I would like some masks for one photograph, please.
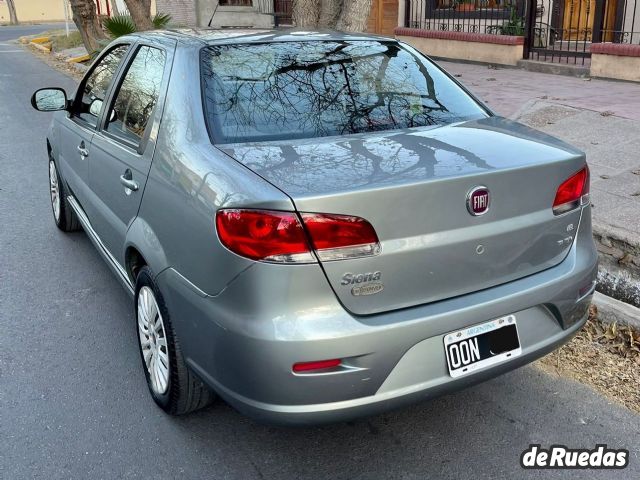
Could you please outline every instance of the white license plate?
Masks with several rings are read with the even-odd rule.
[[[462,330],[449,333],[444,336],[444,349],[450,375],[455,378],[469,374],[473,372],[502,362],[514,357],[519,356],[522,352],[518,335],[515,315],[510,315],[469,327]]]

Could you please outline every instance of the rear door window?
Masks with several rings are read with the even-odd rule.
[[[166,59],[166,55],[163,50],[147,46],[141,46],[132,61],[117,92],[107,119],[106,131],[134,147],[138,147],[149,124],[160,93]]]

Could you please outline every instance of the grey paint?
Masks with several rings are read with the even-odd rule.
[[[139,359],[132,302],[83,233],[69,235],[59,232],[51,220],[44,138],[52,115],[32,111],[27,101],[35,89],[57,84],[71,91],[74,81],[25,51],[5,54],[0,65],[0,180],[0,215],[8,228],[0,228],[0,405],[3,440],[0,470],[5,478],[139,478],[146,475],[161,478],[220,478],[244,480],[337,479],[422,479],[428,476],[444,479],[483,478],[614,480],[640,477],[640,416],[582,384],[528,366],[452,394],[361,420],[311,428],[273,428],[246,419],[223,402],[191,415],[170,418],[157,409],[148,395]],[[523,471],[518,458],[532,441],[546,446],[558,443],[576,447],[605,443],[614,448],[629,448],[632,461],[625,470]],[[160,454],[155,462],[149,461],[150,444]],[[11,27],[0,27],[0,35],[15,30]],[[15,45],[0,45],[0,50],[16,49]]]
[[[177,43],[157,137],[156,147],[136,219],[121,242],[99,242],[99,209],[123,200],[124,191],[105,196],[105,205],[85,209],[97,244],[104,243],[111,251],[104,256],[118,263],[114,269],[125,268],[126,249],[134,244],[152,264],[190,366],[216,391],[241,411],[267,421],[301,424],[332,421],[370,414],[476,383],[531,361],[569,338],[585,320],[591,292],[581,297],[577,292],[594,284],[597,258],[591,234],[589,205],[561,217],[553,217],[550,207],[558,184],[585,164],[583,155],[573,148],[516,124],[494,118],[447,127],[306,142],[326,149],[329,168],[316,172],[300,148],[287,160],[291,167],[285,178],[269,171],[262,146],[252,146],[257,160],[245,165],[211,143],[204,124],[198,74],[198,50],[207,42],[240,42],[301,39],[298,34],[224,32],[217,35],[169,32],[142,36],[146,42]],[[227,251],[215,236],[214,215],[221,206],[357,214],[373,222],[384,246],[382,255],[368,259],[301,265],[276,265],[250,261]],[[433,348],[445,333],[510,313],[522,318],[523,356],[455,381],[442,374],[443,350]],[[332,289],[344,268],[375,268],[384,269],[385,294],[354,300],[346,294]],[[426,168],[413,169],[366,183],[367,162],[382,155],[383,146],[395,142],[403,147],[400,163],[428,162],[436,149],[445,152]],[[471,218],[463,205],[466,191],[479,183],[488,183],[495,195],[489,215]],[[303,376],[291,373],[293,362],[342,357],[346,367],[332,374]],[[308,181],[307,175],[325,176],[338,172],[351,176],[345,185]],[[423,260],[433,253],[430,267],[442,280],[429,284],[430,292],[425,294]],[[481,261],[463,250],[482,241],[493,247]],[[561,249],[550,248],[566,229],[571,222],[575,238]],[[417,371],[402,358],[407,351],[434,367]],[[366,166],[361,169],[349,169],[350,153]],[[422,208],[425,200],[438,210],[434,213]],[[54,125],[53,138],[66,142]],[[58,114],[55,122],[64,122],[66,114]],[[305,38],[332,38],[325,33]]]
[[[584,154],[560,141],[507,119],[490,117],[481,120],[435,128],[431,127],[365,135],[255,144],[222,145],[226,152],[290,195],[299,211],[357,215],[371,222],[381,241],[383,254],[372,258],[323,263],[323,268],[344,305],[355,314],[368,314],[435,301],[504,283],[551,267],[565,258],[570,245],[557,243],[577,227],[580,217],[579,211],[556,217],[550,209],[559,183],[585,166]],[[363,273],[381,271],[384,291],[372,297],[351,295],[352,285],[341,285],[344,272]],[[488,186],[493,204],[486,215],[470,219],[466,207],[466,194],[477,185]],[[485,249],[481,256],[475,252],[480,244]]]

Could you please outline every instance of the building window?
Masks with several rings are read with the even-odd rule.
[[[220,6],[246,6],[251,7],[252,5],[252,0],[220,0],[219,3]]]
[[[475,0],[473,1],[469,0],[465,1],[461,0],[436,0],[436,9],[445,9],[458,8],[459,5],[464,4],[472,4],[474,8],[480,9],[485,8],[506,8],[506,4],[505,0]]]

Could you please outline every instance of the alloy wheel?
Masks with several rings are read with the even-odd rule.
[[[152,388],[154,392],[161,395],[166,393],[169,383],[169,353],[166,332],[160,311],[152,289],[144,285],[139,291],[137,305],[138,327],[139,339],[143,357],[149,376]]]
[[[59,223],[61,205],[60,192],[56,167],[54,161],[50,159],[49,168],[50,191],[52,207],[55,220]]]

